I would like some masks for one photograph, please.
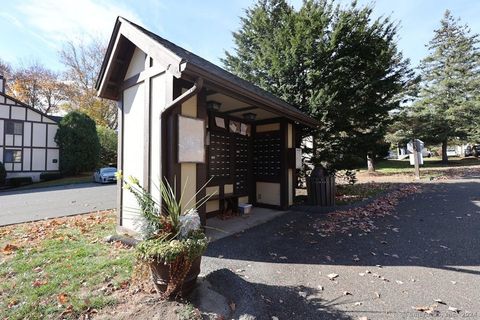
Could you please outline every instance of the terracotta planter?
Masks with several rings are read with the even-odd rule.
[[[149,263],[152,279],[158,292],[162,293],[166,291],[167,285],[169,278],[169,274],[170,266],[167,262],[167,264],[160,260],[161,261],[154,261]],[[195,285],[198,276],[200,272],[201,256],[200,256],[193,261],[190,269],[185,278],[181,288],[181,295],[186,296],[192,291]],[[179,293],[180,289],[172,293],[175,294]]]

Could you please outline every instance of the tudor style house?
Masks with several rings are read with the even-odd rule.
[[[58,127],[56,118],[46,115],[39,111],[5,94],[5,79],[0,74],[0,160],[4,165],[7,172],[7,180],[16,177],[31,177],[33,181],[39,181],[41,173],[48,172],[54,172],[59,170],[59,149],[54,140]]]
[[[203,223],[208,225],[207,218],[242,204],[251,204],[255,207],[266,207],[272,209],[285,209],[292,205],[295,193],[296,170],[301,166],[300,137],[298,131],[302,126],[317,127],[318,122],[275,96],[163,38],[119,16],[116,22],[97,82],[97,89],[100,97],[117,101],[119,110],[119,137],[118,168],[122,170],[124,175],[138,178],[143,187],[151,192],[153,197],[161,201],[157,186],[159,178],[165,178],[172,184],[176,182],[177,194],[184,192],[183,201],[196,196],[198,200],[207,193],[216,195],[198,209]],[[131,209],[137,206],[134,197],[121,187],[122,181],[118,180],[118,217],[119,231],[138,231],[138,210]],[[184,210],[193,205],[186,202],[182,204]],[[206,190],[201,188],[207,183]]]

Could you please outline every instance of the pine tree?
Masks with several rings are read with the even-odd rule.
[[[442,161],[447,163],[447,143],[452,140],[464,140],[476,134],[477,121],[479,113],[479,74],[480,70],[479,65],[478,35],[472,33],[467,25],[461,25],[459,19],[455,19],[447,9],[442,19],[440,28],[434,31],[434,36],[427,46],[430,52],[428,56],[422,60],[420,67],[421,73],[421,80],[419,98],[409,111],[409,119],[408,123],[412,128],[413,134],[427,142],[442,144]]]
[[[397,107],[399,103],[398,95],[411,75],[408,63],[397,50],[395,40],[397,29],[395,24],[388,19],[372,20],[372,8],[368,6],[359,8],[354,1],[350,7],[342,8],[329,0],[305,1],[297,12],[283,0],[262,0],[246,12],[240,30],[234,33],[235,53],[226,52],[226,57],[223,61],[227,69],[275,94],[286,101],[316,118],[322,123],[321,129],[315,132],[314,146],[317,161],[326,162],[336,168],[346,168],[354,165],[353,159],[364,159],[368,155],[381,154],[382,141],[389,118],[389,111]]]

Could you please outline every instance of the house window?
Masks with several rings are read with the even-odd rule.
[[[6,149],[4,153],[4,163],[21,163],[22,161],[22,152],[23,151],[19,150]]]
[[[5,126],[5,134],[23,135],[23,124],[22,122],[14,121],[6,121]]]

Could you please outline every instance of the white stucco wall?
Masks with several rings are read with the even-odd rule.
[[[125,90],[123,96],[123,172],[125,177],[132,176],[138,179],[143,186],[144,140],[143,124],[144,122],[144,84],[141,83]],[[139,231],[138,219],[139,215],[135,210],[138,206],[136,201],[132,194],[127,190],[122,189],[123,195],[122,194],[123,202],[122,214],[123,219],[122,224],[126,228]]]

